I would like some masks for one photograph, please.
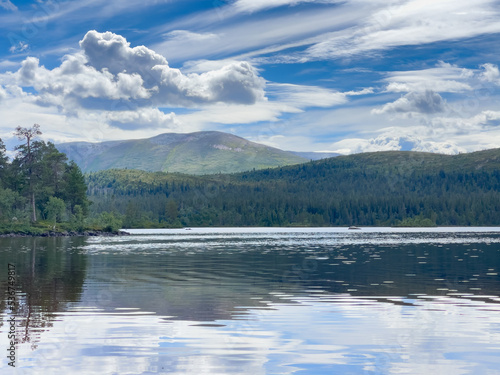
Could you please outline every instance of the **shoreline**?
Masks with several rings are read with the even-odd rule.
[[[117,236],[127,236],[132,234],[125,231],[121,230],[117,232],[108,232],[96,230],[90,230],[88,231],[79,232],[73,231],[68,231],[58,232],[52,231],[40,233],[29,233],[31,234],[23,233],[18,233],[14,232],[10,233],[0,234],[0,238],[32,237],[85,237],[104,236],[108,237]]]

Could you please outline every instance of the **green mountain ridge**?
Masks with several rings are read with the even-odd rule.
[[[336,157],[297,165],[224,175],[194,176],[168,173],[151,173],[129,170],[111,170],[87,174],[89,198],[94,202],[92,209],[97,214],[104,211],[112,211],[123,215],[125,227],[158,226],[340,226],[349,225],[376,226],[399,225],[482,225],[500,226],[500,148],[453,156],[417,152],[395,151],[368,153]]]
[[[180,134],[176,133],[167,133],[146,139],[100,142],[102,143],[76,142],[57,144],[57,149],[67,155],[69,159],[75,161],[84,172],[90,172],[110,169],[123,168],[150,171],[178,172],[197,175],[221,173],[230,173],[303,163],[310,160],[290,152],[284,151],[249,141],[231,134],[213,131]]]

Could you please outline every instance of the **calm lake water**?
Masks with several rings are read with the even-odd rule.
[[[500,374],[500,228],[407,229],[365,228],[359,231],[321,228],[295,229],[196,229],[187,230],[132,231],[134,235],[125,237],[21,238],[0,238],[0,282],[5,293],[1,301],[0,347],[1,351],[0,373],[5,374],[293,374]],[[17,311],[12,314],[7,305],[8,263],[15,266]],[[18,344],[16,351],[16,368],[9,367],[8,348],[9,321],[13,316],[15,321]]]

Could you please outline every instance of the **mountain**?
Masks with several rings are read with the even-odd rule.
[[[288,151],[294,154],[312,161],[335,157],[339,156],[341,154],[330,152],[306,152]]]
[[[374,226],[400,225],[405,226],[453,225],[500,226],[500,148],[467,154],[450,155],[402,151],[366,153],[332,158],[284,167],[251,171],[228,175],[191,176],[178,174],[152,173],[134,170],[108,170],[87,175],[89,198],[95,203],[91,207],[95,216],[104,211],[112,211],[124,215],[124,225],[128,227],[161,226],[343,226],[351,225]]]
[[[303,163],[308,159],[292,153],[249,141],[231,134],[212,131],[185,134],[167,133],[146,139],[100,142],[102,143],[75,142],[58,144],[57,149],[67,155],[70,160],[74,160],[84,172],[97,171],[115,168],[122,169],[137,169],[147,171],[154,171],[177,172],[196,175],[222,173],[230,173]]]

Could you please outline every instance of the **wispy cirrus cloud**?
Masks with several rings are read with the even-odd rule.
[[[246,12],[250,13],[260,11],[267,9],[272,8],[283,6],[294,6],[303,3],[309,3],[330,4],[341,3],[337,0],[236,0],[231,6],[235,12]]]
[[[257,17],[237,18],[232,13],[226,18],[219,19],[211,12],[205,12],[200,17],[196,16],[160,27],[156,32],[160,35],[167,36],[166,40],[154,44],[152,48],[162,53],[169,51],[170,58],[174,61],[199,59],[213,56],[218,59],[230,56],[240,59],[247,59],[271,52],[276,53],[294,47],[302,47],[314,44],[320,40],[317,36],[333,30],[339,30],[351,27],[356,24],[360,13],[368,15],[373,9],[373,5],[365,5],[354,11],[354,6],[349,4],[342,6],[333,6],[322,9],[305,9],[298,14],[291,12],[271,17],[265,15]],[[183,46],[168,37],[170,33],[188,29],[192,31],[207,26],[209,23],[211,32],[219,37],[201,41],[195,45]]]
[[[207,42],[201,41],[193,48],[176,44],[171,39],[156,43],[153,48],[161,52],[172,51],[172,61],[212,57],[221,58],[233,57],[248,59],[253,58],[255,62],[262,64],[273,63],[301,63],[357,56],[366,58],[368,53],[382,53],[402,46],[425,45],[442,41],[453,41],[483,35],[500,33],[500,23],[496,22],[500,15],[500,11],[495,0],[479,0],[473,3],[463,0],[456,1],[446,0],[435,2],[424,0],[411,0],[394,2],[354,0],[340,2],[334,1],[257,1],[241,0],[221,7],[224,13],[204,12],[189,18],[165,25],[157,31],[160,35],[178,30],[188,30],[195,32],[210,26],[211,32],[219,37]],[[269,18],[264,11],[260,17],[252,17],[253,12],[279,6],[296,5],[300,3],[321,3],[327,6],[301,10],[300,14],[287,12]],[[245,11],[251,13],[249,17],[240,18]]]
[[[346,103],[347,99],[345,94],[337,91],[315,86],[311,86],[287,84],[269,83],[266,88],[266,92],[271,95],[275,96],[278,102],[287,104],[297,108],[314,107],[330,107]]]
[[[387,73],[383,81],[386,85],[385,91],[390,92],[407,92],[432,90],[438,92],[442,92],[459,93],[472,90],[471,81],[475,76],[477,72],[473,70],[458,67],[458,66],[443,62],[439,62],[435,67],[421,70],[397,71]]]
[[[0,0],[0,7],[7,10],[12,11],[16,11],[18,10],[17,6],[16,6],[9,0]]]
[[[463,0],[445,0],[439,1],[417,0],[410,0],[393,4],[387,4],[380,6],[379,10],[368,17],[361,19],[354,28],[325,37],[326,40],[316,43],[305,51],[302,58],[317,59],[334,58],[349,55],[355,55],[370,51],[383,51],[401,46],[420,45],[442,41],[469,38],[479,35],[500,33],[500,24],[497,20],[500,14],[496,0],[479,0],[473,3]]]

